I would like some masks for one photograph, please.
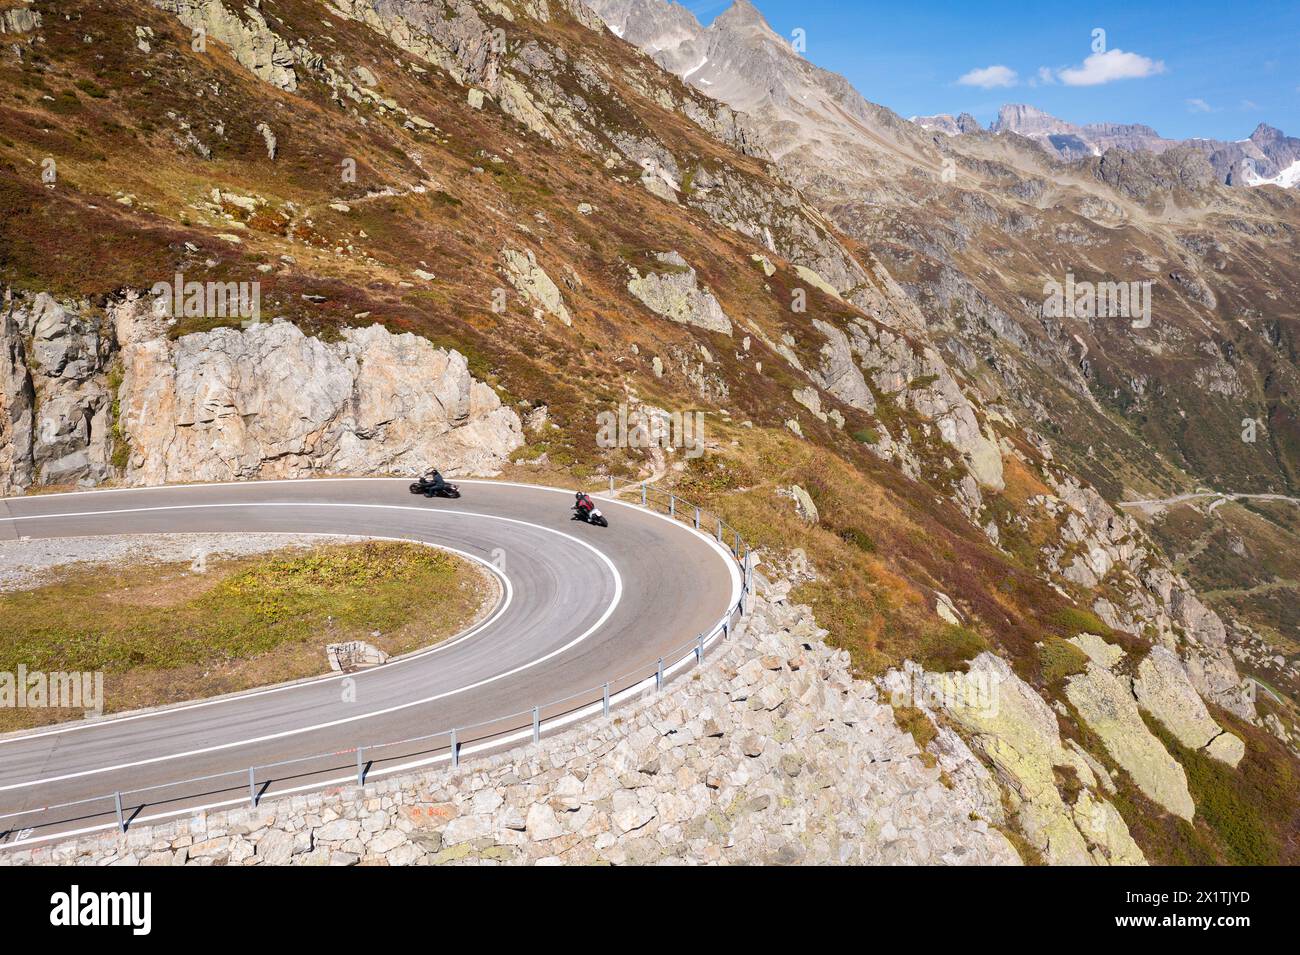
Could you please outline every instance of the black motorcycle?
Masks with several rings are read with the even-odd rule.
[[[437,485],[429,476],[422,476],[409,486],[412,494],[421,494],[428,498],[439,497],[451,499],[456,499],[461,496],[457,485],[447,482]]]
[[[606,528],[609,526],[608,521],[603,515],[599,509],[594,507],[589,511],[575,505],[573,506],[574,515],[573,519],[583,521],[592,525]]]

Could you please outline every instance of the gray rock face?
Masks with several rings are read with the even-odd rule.
[[[37,29],[42,25],[41,14],[37,11],[19,7],[0,11],[0,34],[22,34],[31,32]]]
[[[331,5],[339,11],[385,35],[400,47],[446,70],[460,83],[494,89],[499,73],[501,52],[494,49],[492,33],[474,5],[464,0],[331,0]]]
[[[1089,663],[1086,672],[1069,678],[1065,693],[1086,723],[1101,739],[1112,757],[1133,779],[1140,790],[1158,804],[1189,822],[1194,818],[1195,806],[1187,786],[1186,774],[1182,766],[1160,743],[1143,721],[1131,687],[1121,678],[1094,660]]]
[[[521,251],[507,247],[503,252],[507,280],[530,302],[535,304],[541,311],[554,317],[567,326],[572,325],[572,320],[558,287],[537,261],[534,253],[530,250]]]
[[[858,321],[849,322],[847,332],[818,319],[813,324],[826,338],[820,367],[809,374],[815,382],[850,405],[871,411],[876,403],[863,375],[866,371],[879,391],[933,421],[942,440],[960,452],[968,471],[980,485],[992,488],[1003,487],[1001,454],[996,441],[982,429],[974,407],[937,351],[931,347],[917,348],[906,337],[879,326]]]
[[[675,322],[731,336],[732,324],[716,298],[709,289],[698,284],[696,271],[676,252],[657,253],[658,262],[667,267],[664,271],[650,271],[644,276],[635,268],[631,269],[631,277],[627,285],[628,291],[654,312]]]
[[[848,337],[843,331],[819,319],[814,321],[814,325],[827,339],[821,350],[822,362],[820,367],[809,372],[814,382],[850,406],[870,412],[875,412],[876,402],[862,372],[855,361]]]
[[[895,311],[887,300],[876,288],[866,268],[850,254],[817,215],[806,207],[794,189],[761,190],[752,180],[726,168],[714,169],[701,165],[690,174],[690,189],[685,200],[687,204],[702,211],[715,221],[742,234],[817,276],[819,280],[811,284],[828,286],[831,295],[845,299],[873,314],[893,315]],[[884,285],[888,280],[880,272],[873,276]],[[898,316],[900,323],[907,323],[912,316]]]
[[[112,340],[101,329],[101,322],[84,303],[63,303],[42,292],[29,301],[9,302],[0,321],[0,457],[10,465],[0,480],[10,491],[24,489],[38,480],[43,484],[96,483],[110,476],[110,398],[103,377]]]
[[[155,339],[127,346],[123,352],[125,374],[121,394],[123,427],[132,447],[125,478],[132,483],[303,476],[322,471],[356,474],[413,472],[435,464],[447,473],[493,473],[523,440],[518,415],[503,406],[492,389],[471,377],[462,354],[434,349],[427,341],[411,334],[394,336],[380,326],[345,330],[343,341],[332,345],[308,337],[290,323],[256,325],[246,331],[225,328],[172,341]]]
[[[1093,610],[1111,627],[1140,637],[1151,627],[1160,643],[1177,652],[1193,685],[1203,698],[1249,720],[1255,719],[1255,708],[1228,649],[1226,628],[1217,614],[1203,604],[1185,580],[1175,575],[1132,518],[1116,510],[1092,488],[1082,485],[1074,477],[1050,478],[1058,497],[1039,501],[1057,520],[1060,541],[1045,550],[1045,565],[1049,571],[1084,587],[1095,588],[1105,579],[1115,593],[1125,595],[1125,607],[1100,597],[1094,601]],[[1067,566],[1064,562],[1067,551],[1074,552]]]
[[[33,444],[32,415],[34,392],[20,328],[12,313],[6,308],[0,315],[0,496],[9,495],[26,488],[32,482],[34,469],[32,455]]]
[[[1192,684],[1176,654],[1164,647],[1156,645],[1139,665],[1137,678],[1133,682],[1134,693],[1140,705],[1163,723],[1185,747],[1196,750],[1205,749],[1209,755],[1235,767],[1244,755],[1245,746],[1241,739],[1225,731],[1210,715],[1204,703]]]
[[[1021,831],[1051,864],[1145,864],[1145,859],[1118,812],[1102,795],[1113,788],[1104,771],[1097,773],[1086,754],[1062,743],[1057,717],[1042,696],[1016,676],[1005,660],[985,651],[972,661],[966,673],[927,673],[912,664],[903,672],[894,671],[883,680],[886,690],[912,698],[918,685],[924,687],[924,707],[939,710],[968,732],[972,747],[991,762]],[[1055,782],[1058,768],[1073,773],[1083,786],[1068,803]]]

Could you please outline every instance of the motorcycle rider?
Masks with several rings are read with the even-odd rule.
[[[582,516],[585,519],[589,518],[590,514],[595,508],[594,502],[589,495],[582,491],[575,492],[575,503],[574,507]]]
[[[447,487],[447,483],[439,471],[435,468],[431,468],[425,475],[424,480],[429,484],[435,492],[439,492]]]

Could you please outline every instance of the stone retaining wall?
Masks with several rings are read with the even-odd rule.
[[[482,759],[467,759],[458,770],[440,769],[266,802],[255,809],[200,813],[170,823],[52,845],[0,852],[0,864],[350,864],[909,863],[1019,863],[1019,857],[1002,834],[982,820],[964,788],[950,789],[869,685],[852,679],[847,652],[827,648],[808,608],[785,600],[786,585],[768,589],[726,644],[663,691],[539,743]]]

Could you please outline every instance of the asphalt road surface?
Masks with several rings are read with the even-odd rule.
[[[502,582],[502,600],[482,623],[451,641],[375,668],[162,709],[70,723],[0,738],[0,848],[115,828],[118,792],[127,825],[168,819],[207,807],[248,804],[251,799],[356,782],[358,761],[368,778],[451,762],[453,727],[459,758],[531,736],[533,706],[548,729],[600,710],[606,681],[615,702],[655,670],[658,659],[677,660],[691,641],[713,629],[740,597],[742,573],[727,549],[688,526],[630,504],[597,500],[612,526],[600,529],[570,519],[571,492],[501,483],[461,481],[461,500],[430,500],[408,493],[408,479],[325,479],[101,491],[0,499],[0,539],[187,532],[271,532],[348,534],[416,540],[445,546],[487,565]]]

